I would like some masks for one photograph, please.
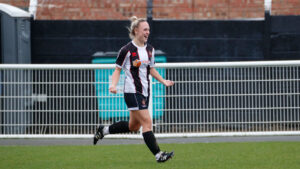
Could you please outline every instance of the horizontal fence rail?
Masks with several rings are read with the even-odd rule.
[[[277,61],[263,62],[222,62],[200,63],[157,63],[156,68],[163,77],[174,81],[176,85],[166,88],[153,78],[151,82],[151,96],[149,109],[153,120],[153,130],[158,137],[215,136],[244,135],[283,135],[300,134],[300,61]],[[11,65],[1,64],[0,69],[0,138],[17,137],[91,137],[99,124],[109,125],[117,121],[130,119],[123,97],[124,76],[122,72],[117,89],[119,93],[115,95],[108,92],[111,76],[116,65],[111,64],[75,65]],[[138,131],[137,133],[110,135],[110,137],[142,138]]]

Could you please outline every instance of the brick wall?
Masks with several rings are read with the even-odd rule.
[[[36,19],[43,20],[122,20],[127,19],[133,15],[140,17],[146,17],[147,0],[37,0],[38,3],[36,15]],[[157,19],[228,19],[251,18],[260,18],[264,16],[264,0],[153,0],[153,17]],[[300,15],[300,0],[272,0],[272,15]],[[28,9],[30,0],[0,0],[0,3],[8,3],[26,10]]]
[[[0,0],[0,3],[4,3],[13,5],[14,6],[18,7],[24,10],[27,10],[28,12],[28,8],[29,6],[30,0]]]
[[[300,0],[272,0],[272,15],[300,15]]]
[[[153,9],[154,18],[177,19],[227,19],[248,18],[258,18],[264,16],[264,0],[204,0],[154,0],[153,3],[154,8]]]
[[[146,17],[146,0],[103,0],[99,1],[91,0],[38,0],[38,6],[36,15],[36,19],[49,19],[53,20],[60,19],[67,20],[71,19],[75,20],[77,19],[92,20],[103,20],[122,19],[120,20],[126,19],[131,16],[135,15],[139,17]],[[131,1],[133,5],[130,6]]]

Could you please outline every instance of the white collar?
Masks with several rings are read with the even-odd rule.
[[[147,44],[146,44],[142,47],[139,46],[135,44],[136,43],[132,40],[133,45],[139,49],[145,49],[147,46]]]

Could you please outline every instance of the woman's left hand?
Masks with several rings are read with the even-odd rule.
[[[170,80],[164,80],[163,83],[166,87],[173,86],[174,84],[174,82]]]

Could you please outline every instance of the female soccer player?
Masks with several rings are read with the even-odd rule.
[[[121,70],[125,71],[124,96],[126,104],[130,112],[130,117],[129,121],[120,121],[107,127],[100,125],[94,136],[94,144],[96,144],[99,139],[103,139],[104,136],[108,134],[124,133],[132,131],[138,131],[142,125],[143,136],[145,143],[153,154],[158,162],[164,162],[171,158],[174,154],[173,152],[162,152],[157,144],[156,139],[152,131],[152,124],[150,115],[148,109],[150,91],[149,85],[150,83],[149,78],[149,74],[167,87],[174,85],[174,81],[163,79],[154,67],[155,63],[154,58],[154,48],[149,44],[147,42],[150,32],[149,23],[144,19],[133,16],[131,19],[131,25],[129,29],[129,35],[132,40],[127,45],[123,46],[119,52],[116,62],[116,67],[112,76],[112,83],[109,89],[110,93],[117,93],[116,87],[120,77]]]

